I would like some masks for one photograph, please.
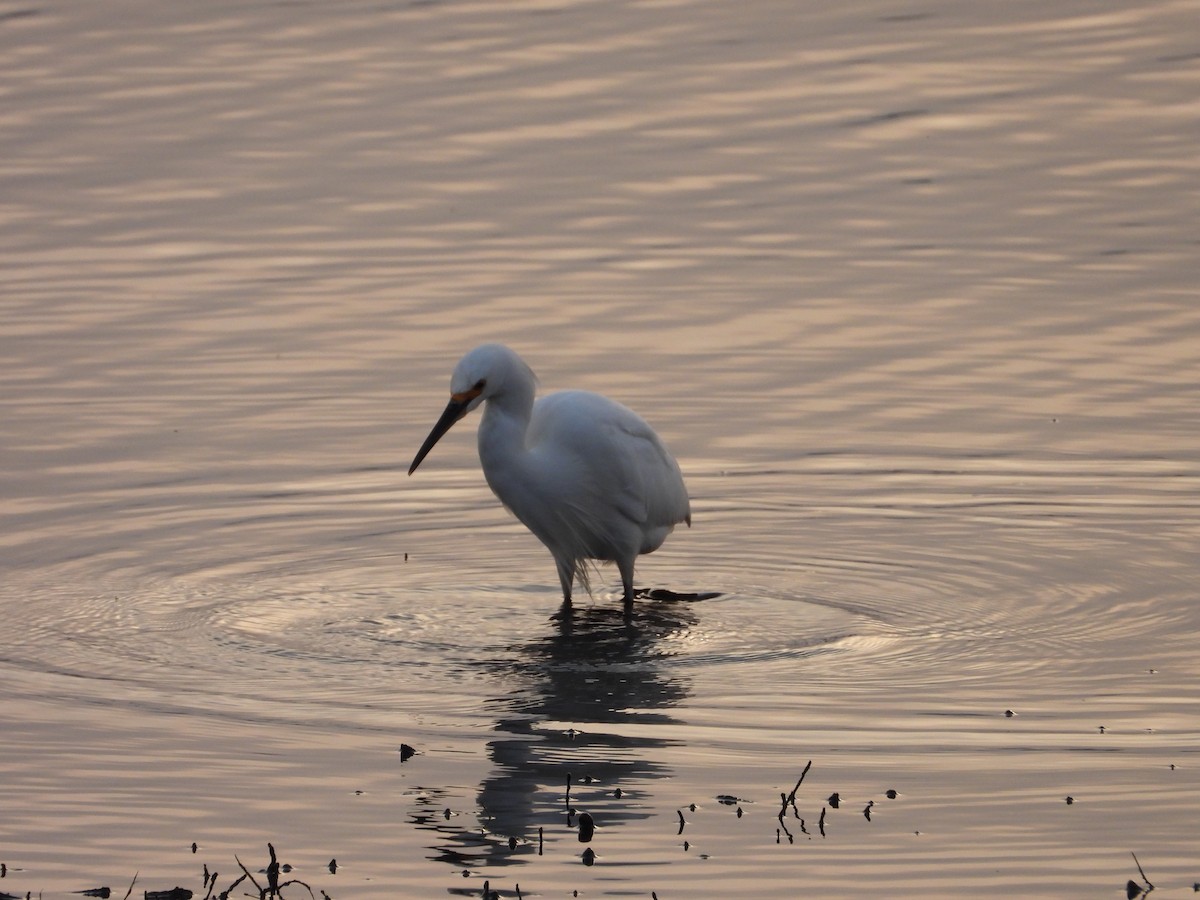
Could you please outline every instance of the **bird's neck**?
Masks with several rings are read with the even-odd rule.
[[[531,390],[527,395],[509,393],[489,399],[486,404],[478,431],[478,448],[481,465],[490,483],[495,484],[493,476],[501,471],[525,464],[527,453],[526,439],[532,413],[533,395]]]

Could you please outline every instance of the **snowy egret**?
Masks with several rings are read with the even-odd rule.
[[[536,377],[529,367],[511,348],[489,343],[467,352],[451,375],[451,399],[408,469],[410,476],[441,437],[465,414],[487,401],[478,433],[478,452],[486,481],[502,503],[549,549],[556,563],[565,605],[570,603],[575,578],[588,590],[587,560],[615,561],[622,580],[626,605],[632,604],[635,557],[658,549],[678,522],[691,523],[689,500],[679,467],[656,433],[634,411],[599,394],[579,390],[561,391],[535,401]]]

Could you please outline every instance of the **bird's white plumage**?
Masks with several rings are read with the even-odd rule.
[[[679,467],[656,433],[633,410],[595,393],[573,390],[551,394],[535,401],[536,377],[522,359],[504,345],[486,344],[471,351],[458,363],[451,380],[451,401],[409,468],[412,473],[439,438],[462,416],[486,401],[478,436],[479,457],[488,484],[503,504],[543,542],[555,558],[565,601],[569,602],[575,577],[587,586],[586,560],[613,560],[621,573],[626,602],[631,602],[634,561],[639,554],[657,550],[678,522],[690,522],[690,505]]]

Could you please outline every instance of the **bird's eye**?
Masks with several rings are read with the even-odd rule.
[[[480,379],[474,384],[473,390],[478,392],[482,392],[486,385],[486,379]]]

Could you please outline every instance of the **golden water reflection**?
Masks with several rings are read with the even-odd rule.
[[[552,854],[516,850],[528,891],[772,896],[803,883],[827,896],[859,896],[887,883],[890,896],[1096,896],[1126,883],[1133,847],[1163,890],[1191,885],[1195,658],[1200,306],[1196,302],[1195,9],[1169,0],[1109,10],[1064,3],[1013,6],[640,3],[154,5],[132,0],[119,10],[85,4],[0,11],[0,241],[0,607],[6,619],[0,753],[11,891],[71,892],[140,871],[169,889],[201,860],[175,851],[198,839],[214,864],[274,838],[317,876],[332,856],[351,861],[325,886],[334,896],[474,890],[510,856],[505,838],[553,821]],[[691,486],[696,523],[638,568],[652,586],[722,593],[713,603],[643,608],[636,635],[614,622],[603,590],[565,632],[545,552],[498,508],[482,483],[469,434],[451,442],[419,485],[402,476],[463,350],[488,339],[511,342],[537,369],[544,389],[597,389],[637,409],[669,440]],[[831,817],[828,839],[776,844],[772,805],[812,757],[807,816],[835,789],[878,812]],[[559,809],[566,766],[592,772],[600,858],[588,877]],[[470,878],[427,860],[429,835]],[[744,820],[711,800],[725,791],[746,799]],[[681,836],[676,810],[698,804]],[[399,741],[422,751],[399,767]]]

